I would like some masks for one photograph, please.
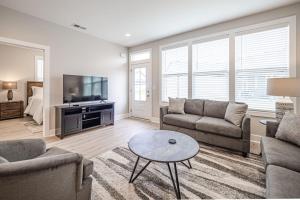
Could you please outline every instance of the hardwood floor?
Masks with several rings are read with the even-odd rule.
[[[118,146],[126,145],[130,138],[134,135],[140,132],[147,130],[159,129],[159,125],[145,120],[134,119],[132,118],[127,118],[115,122],[115,125],[91,130],[81,133],[73,135],[66,137],[62,140],[54,136],[44,138],[46,142],[48,147],[56,146],[70,151],[80,153],[86,157],[91,158],[102,153],[112,149]],[[24,118],[22,119],[14,119],[12,120],[0,121],[0,140],[24,139],[27,138],[43,138],[41,133],[33,133],[27,129],[24,125]]]

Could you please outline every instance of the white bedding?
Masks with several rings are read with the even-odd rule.
[[[43,122],[43,100],[41,96],[37,96],[37,95],[28,98],[28,105],[25,110],[24,113],[32,116],[35,121],[39,124],[42,124]]]

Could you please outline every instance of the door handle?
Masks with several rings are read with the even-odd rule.
[[[150,91],[148,89],[146,92],[146,96],[149,97],[150,97]]]

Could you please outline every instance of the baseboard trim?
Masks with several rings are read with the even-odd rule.
[[[156,117],[152,117],[151,116],[150,121],[154,123],[158,123],[159,125],[160,121],[160,118]]]
[[[121,114],[115,115],[115,121],[116,121],[130,117],[130,113],[124,113],[126,114]]]

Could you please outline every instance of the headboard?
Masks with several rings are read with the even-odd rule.
[[[32,96],[33,96],[33,94],[32,87],[34,86],[39,87],[43,87],[43,82],[35,81],[27,81],[27,91],[26,89],[27,93],[27,105],[28,103],[28,98]]]

